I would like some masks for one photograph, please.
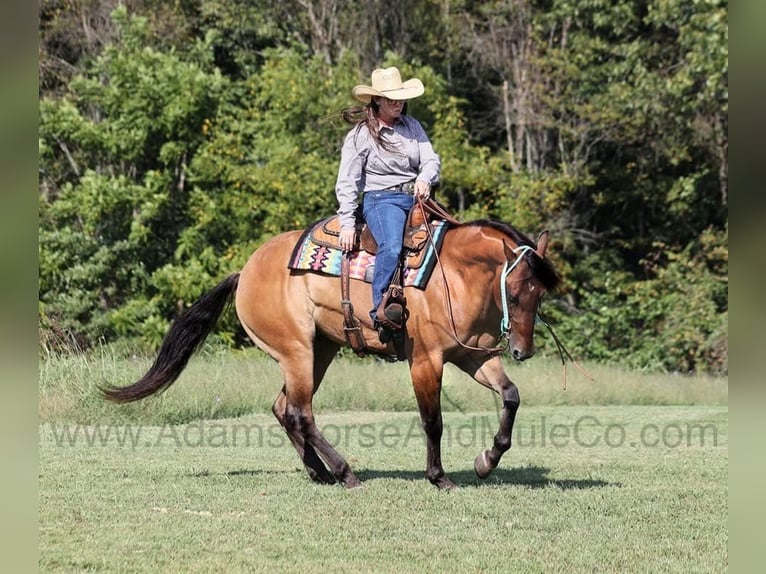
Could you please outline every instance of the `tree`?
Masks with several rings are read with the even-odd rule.
[[[466,219],[496,216],[534,235],[545,227],[553,232],[551,254],[565,278],[563,292],[546,307],[561,332],[583,356],[664,369],[726,369],[728,243],[728,3],[723,0],[497,0],[479,3],[448,0],[385,3],[336,0],[292,0],[287,2],[188,0],[172,3],[131,0],[105,20],[111,0],[47,0],[41,4],[40,217],[41,323],[86,342],[140,336],[154,342],[174,315],[222,275],[238,268],[253,249],[278,232],[301,227],[336,210],[333,190],[341,141],[348,128],[335,112],[350,104],[349,87],[368,80],[373,67],[397,65],[405,76],[422,78],[428,94],[409,103],[411,112],[424,123],[444,166],[438,198]],[[690,319],[673,313],[679,307],[689,310]]]
[[[115,11],[115,22],[122,32],[118,42],[107,47],[88,73],[71,81],[71,97],[41,101],[40,135],[41,177],[40,291],[45,319],[73,332],[77,338],[92,341],[102,336],[130,335],[143,329],[147,321],[156,321],[163,304],[151,297],[151,274],[175,252],[179,232],[188,224],[188,164],[205,137],[206,127],[219,111],[229,85],[211,65],[203,45],[196,53],[197,61],[182,62],[174,53],[162,53],[146,46],[147,20],[128,17],[125,9]]]

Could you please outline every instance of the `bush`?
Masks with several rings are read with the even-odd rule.
[[[726,235],[707,230],[699,240],[682,251],[672,252],[665,245],[655,244],[654,256],[646,260],[645,266],[650,278],[636,282],[629,273],[606,270],[596,274],[597,267],[591,267],[588,280],[579,282],[574,292],[578,301],[575,309],[556,307],[554,315],[559,322],[562,338],[573,348],[589,359],[605,362],[616,362],[645,371],[655,370],[728,374],[728,255]],[[596,257],[583,261],[583,268]]]

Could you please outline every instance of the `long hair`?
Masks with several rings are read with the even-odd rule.
[[[355,126],[356,133],[355,138],[363,126],[366,126],[371,137],[378,147],[391,153],[402,153],[389,143],[380,133],[379,106],[371,96],[369,103],[365,105],[357,105],[348,107],[340,111],[339,113],[343,120]],[[401,116],[406,115],[408,104],[406,101],[402,109]]]

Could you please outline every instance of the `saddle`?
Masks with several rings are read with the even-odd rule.
[[[422,265],[425,255],[424,245],[433,234],[432,219],[437,217],[455,225],[461,224],[435,201],[430,199],[419,199],[409,212],[403,238],[403,256],[388,290],[385,294],[377,311],[377,319],[383,328],[380,333],[380,340],[384,343],[392,342],[395,353],[392,360],[404,360],[406,356],[404,350],[404,332],[406,320],[409,314],[403,289],[402,280],[406,268],[417,269]],[[353,306],[350,300],[349,275],[350,259],[349,254],[344,254],[341,267],[341,305],[344,317],[344,330],[347,342],[358,356],[365,356],[366,343],[361,332],[361,324],[355,316]],[[313,229],[311,239],[317,244],[332,248],[339,249],[340,221],[338,216],[332,216]],[[372,254],[377,253],[377,245],[367,225],[357,217],[357,233],[358,243],[354,250],[360,249]]]
[[[423,248],[433,228],[429,221],[424,221],[416,205],[409,213],[404,236],[403,247],[406,253],[405,268],[418,269],[423,261],[424,252]],[[336,249],[341,249],[339,239],[341,228],[340,217],[336,215],[324,220],[311,231],[311,239],[315,244]],[[357,244],[353,251],[361,250],[373,255],[377,253],[377,244],[366,223],[357,218],[356,231]]]

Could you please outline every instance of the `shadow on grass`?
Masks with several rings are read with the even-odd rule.
[[[612,486],[621,487],[621,483],[611,483],[597,479],[553,479],[548,477],[550,469],[537,466],[524,467],[508,469],[496,469],[488,478],[483,480],[478,478],[473,470],[467,470],[447,473],[448,478],[460,487],[476,487],[498,485],[513,485],[524,486],[532,489],[554,487],[564,490],[576,490],[607,487]],[[425,472],[391,470],[385,471],[365,469],[356,473],[361,481],[381,479],[418,480],[425,480]]]
[[[293,474],[304,473],[303,469],[295,468],[290,469],[280,470],[274,470],[242,469],[229,471],[223,474],[230,477],[245,476],[280,476],[288,474]]]
[[[456,484],[461,487],[484,487],[500,485],[514,485],[534,489],[553,487],[563,490],[578,490],[608,487],[621,487],[622,483],[611,483],[598,479],[553,479],[548,477],[550,469],[537,466],[529,466],[520,468],[504,469],[497,469],[486,479],[482,480],[477,477],[473,470],[467,470],[448,473],[448,477]],[[389,479],[409,481],[426,481],[425,473],[421,471],[364,469],[356,472],[357,477],[363,482],[385,479]],[[289,470],[265,470],[249,469],[233,470],[225,473],[228,477],[259,476],[283,476],[287,474],[305,473],[302,469],[294,468]],[[212,475],[207,470],[191,475],[197,477],[206,477]]]

